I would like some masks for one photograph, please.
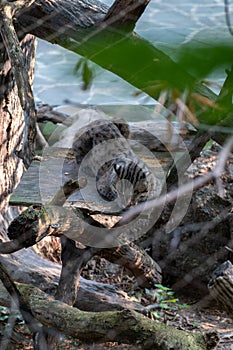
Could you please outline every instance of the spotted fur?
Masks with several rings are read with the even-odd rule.
[[[144,201],[154,192],[156,184],[156,180],[154,176],[147,166],[136,155],[131,148],[126,138],[129,138],[129,128],[127,123],[123,120],[97,120],[79,129],[75,136],[72,146],[78,166],[82,166],[86,173],[96,176],[96,186],[99,194],[106,200],[111,201],[118,198],[124,206],[133,205],[139,202]]]

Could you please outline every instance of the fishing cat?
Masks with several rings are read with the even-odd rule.
[[[98,192],[104,200],[112,201],[118,198],[124,207],[131,206],[144,201],[153,196],[156,185],[156,179],[151,171],[143,161],[139,159],[130,146],[127,140],[129,137],[129,125],[122,119],[107,120],[106,119],[96,120],[79,129],[75,135],[72,147],[78,166],[83,168],[86,173],[96,177],[96,187]],[[129,194],[125,195],[126,190],[127,188]]]

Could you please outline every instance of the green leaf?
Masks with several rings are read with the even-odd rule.
[[[174,298],[175,299],[166,300],[163,302],[170,303],[177,303],[178,299]]]
[[[171,291],[171,288],[163,286],[164,285],[159,284],[155,284],[155,287],[164,291]]]
[[[80,58],[74,68],[74,74],[77,74],[78,72],[82,67],[86,59],[84,58]]]
[[[173,296],[174,294],[174,292],[172,291],[168,291],[167,294],[169,296]]]
[[[186,304],[178,304],[179,309],[190,309],[190,305]]]
[[[87,60],[86,59],[83,65],[82,77],[83,81],[83,89],[86,90],[88,89],[91,84],[93,80],[93,72],[91,68],[88,64]]]

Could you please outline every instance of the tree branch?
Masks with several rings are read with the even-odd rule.
[[[62,221],[61,211],[59,208],[64,204],[66,200],[72,193],[85,186],[86,182],[84,178],[75,181],[71,180],[67,182],[61,187],[47,206],[31,206],[12,221],[8,229],[8,235],[11,241],[0,243],[0,254],[9,254],[18,251],[18,250],[32,246],[48,235],[59,235],[63,234],[62,227],[60,231],[60,226],[59,222]],[[65,217],[63,224],[66,224]]]
[[[108,26],[118,27],[119,30],[128,32],[132,32],[138,20],[143,13],[150,1],[151,0],[115,0],[115,1],[108,11],[104,19],[104,23]]]

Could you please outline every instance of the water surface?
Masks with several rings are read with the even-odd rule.
[[[95,65],[95,79],[90,89],[86,91],[82,90],[82,80],[80,76],[74,75],[74,68],[80,56],[55,45],[39,40],[37,52],[37,57],[35,75],[34,89],[36,100],[53,105],[60,105],[64,103],[64,100],[69,99],[75,102],[85,104],[155,104],[154,100],[145,94],[135,94],[138,90],[114,74],[103,69]],[[192,40],[208,45],[208,38],[233,40],[229,33],[226,25],[224,7],[224,0],[218,0],[212,1],[208,0],[191,2],[186,0],[171,0],[167,2],[160,0],[151,0],[146,10],[138,22],[136,28],[136,32],[163,50],[175,59],[175,48]],[[212,79],[222,83],[224,76],[223,69],[213,75]],[[110,5],[113,1],[105,0],[105,3]]]

